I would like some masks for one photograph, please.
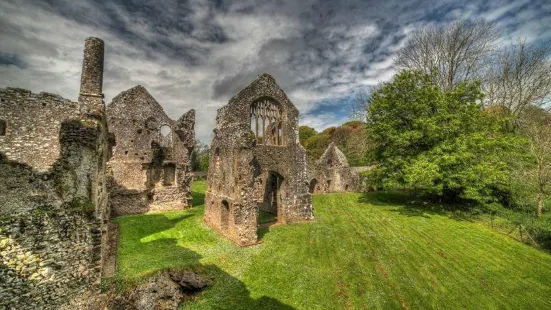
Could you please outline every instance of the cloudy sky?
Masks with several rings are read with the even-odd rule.
[[[465,19],[483,19],[496,22],[503,35],[503,45],[521,38],[530,41],[551,42],[551,1],[543,0],[522,1],[462,0],[441,1],[431,0],[410,1],[394,0],[375,1],[347,0],[338,1],[296,0],[255,1],[243,0],[234,1],[218,0],[158,1],[142,0],[114,2],[85,0],[47,1],[1,0],[0,5],[0,87],[11,86],[56,93],[75,101],[78,95],[83,43],[85,37],[94,36],[102,38],[106,44],[104,88],[107,103],[120,92],[139,84],[145,86],[163,107],[169,116],[175,119],[192,107],[197,111],[196,129],[198,139],[210,143],[217,108],[227,103],[228,99],[263,72],[271,73],[301,112],[301,124],[312,126],[319,130],[345,122],[348,118],[346,106],[357,91],[391,78],[394,72],[393,56],[404,44],[412,30],[429,25],[438,25]]]

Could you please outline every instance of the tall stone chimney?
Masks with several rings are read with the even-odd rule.
[[[104,56],[104,44],[103,40],[93,37],[85,39],[84,56],[81,77],[81,81],[79,97],[79,101],[81,113],[91,115],[101,116],[104,112],[105,106],[103,100],[104,96],[102,92]]]

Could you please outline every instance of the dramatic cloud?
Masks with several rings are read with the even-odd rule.
[[[419,27],[449,23],[456,20],[479,19],[494,21],[503,34],[503,44],[521,39],[551,42],[551,4],[546,1],[428,1],[370,1],[356,0],[334,1],[220,1],[151,1],[141,0],[114,2],[75,0],[37,2],[8,0],[0,2],[0,87],[10,86],[57,93],[74,101],[78,95],[83,42],[87,36],[101,37],[106,42],[106,57],[104,87],[107,103],[120,92],[138,84],[145,86],[161,104],[172,118],[176,118],[192,107],[197,110],[197,133],[199,139],[210,143],[217,109],[227,103],[228,99],[264,71],[272,74],[301,112],[301,123],[320,129],[347,121],[346,107],[357,91],[391,78],[394,73],[393,58],[397,50],[405,44],[408,33]]]

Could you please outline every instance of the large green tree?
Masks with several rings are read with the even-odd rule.
[[[486,201],[497,189],[506,188],[509,176],[508,158],[518,139],[504,131],[498,118],[483,111],[481,103],[483,96],[478,82],[457,83],[447,90],[442,90],[432,77],[419,71],[402,71],[371,95],[367,113],[368,138],[375,144],[370,157],[379,165],[369,174],[374,186],[390,188],[403,187],[416,189],[441,196],[451,200],[459,198]]]
[[[300,143],[304,146],[305,145],[305,141],[314,136],[318,134],[316,130],[314,128],[307,126],[299,126],[299,139]]]

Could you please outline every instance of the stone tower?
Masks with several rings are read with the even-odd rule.
[[[103,100],[104,96],[102,92],[104,55],[104,42],[100,38],[90,37],[85,40],[83,64],[82,68],[79,101],[81,113],[85,114],[98,116],[103,114],[105,107]]]

